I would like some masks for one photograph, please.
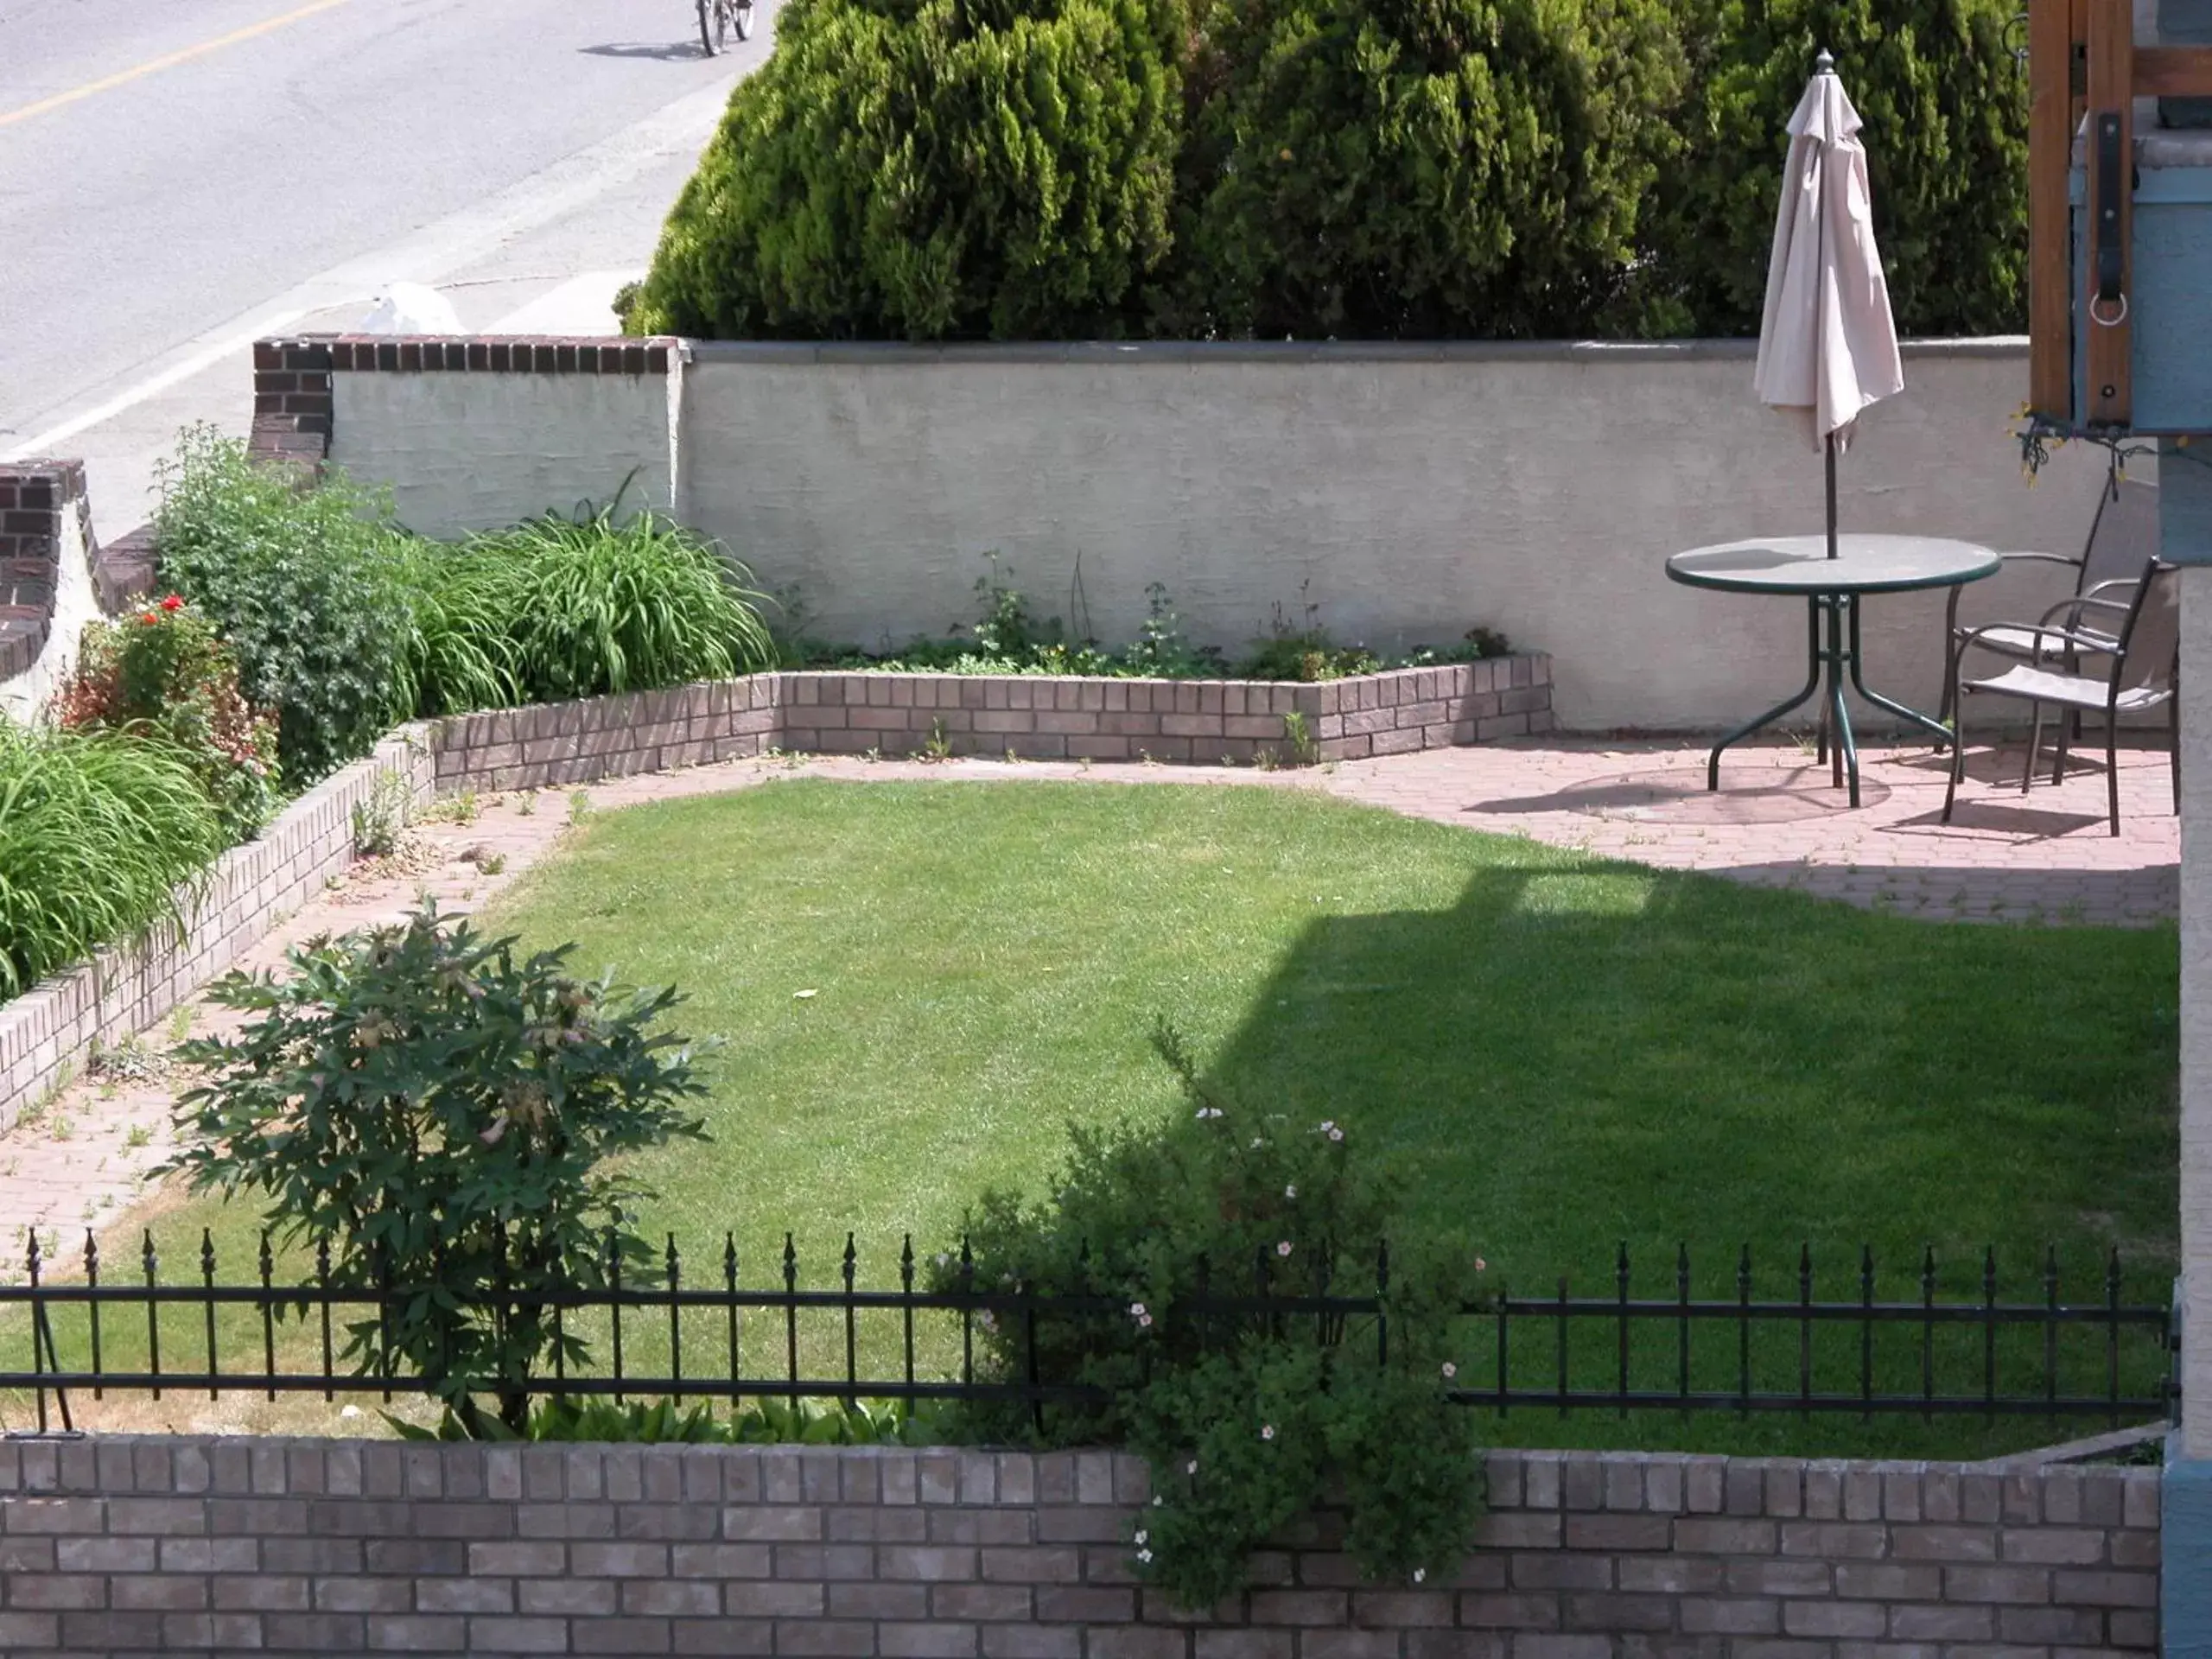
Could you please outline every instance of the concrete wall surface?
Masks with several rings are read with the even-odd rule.
[[[1195,639],[1242,652],[1280,615],[1391,652],[1490,626],[1557,660],[1556,718],[1566,729],[1713,729],[1743,720],[1802,683],[1804,620],[1795,603],[1692,591],[1664,580],[1669,553],[1743,537],[1816,532],[1821,523],[1821,459],[1796,423],[1751,399],[1752,344],[906,346],[654,342],[648,372],[569,372],[563,347],[461,340],[364,348],[337,340],[272,343],[270,406],[299,404],[347,470],[392,488],[404,520],[440,537],[609,497],[634,470],[633,503],[668,507],[724,544],[792,609],[785,625],[822,639],[882,648],[972,622],[989,554],[1035,607],[1113,643],[1135,636],[1153,582],[1164,584]],[[1953,536],[2005,549],[2079,553],[2090,525],[2104,455],[2092,447],[2062,450],[2031,492],[2011,433],[2025,385],[2024,343],[1990,340],[1909,345],[1906,393],[1870,410],[1840,473],[1845,530]],[[1927,708],[1940,700],[1942,596],[1870,600],[1866,641],[1870,684]],[[1966,592],[1967,620],[2031,615],[2070,588],[2065,571],[2010,570]]]
[[[1821,460],[1797,426],[1751,398],[1750,342],[1657,346],[968,347],[696,344],[682,384],[682,514],[750,564],[764,588],[797,595],[810,633],[876,647],[975,617],[974,585],[992,550],[1040,611],[1067,615],[1077,566],[1095,632],[1126,639],[1145,614],[1147,583],[1164,582],[1197,638],[1237,650],[1264,631],[1276,606],[1295,621],[1310,601],[1332,632],[1387,649],[1446,640],[1480,623],[1556,659],[1558,721],[1566,728],[1713,728],[1751,715],[1802,683],[1804,613],[1795,603],[1694,592],[1666,582],[1662,563],[1672,551],[1750,536],[1816,532],[1821,523]],[[1906,393],[1870,411],[1840,473],[1845,529],[1954,536],[2005,548],[2079,553],[2093,515],[2102,452],[2063,451],[2031,493],[2010,431],[2024,389],[2024,345],[1988,341],[1909,347]],[[1909,595],[1866,604],[1869,683],[1932,709],[1940,686],[1942,599]],[[2049,569],[2000,575],[1969,591],[1961,613],[1972,620],[2034,612],[2069,588]]]
[[[473,530],[500,527],[550,511],[571,512],[582,502],[607,505],[629,480],[625,505],[668,512],[672,502],[669,378],[664,375],[442,372],[344,372],[330,376],[333,413],[329,458],[359,480],[390,486],[400,521],[422,534],[447,539]]]
[[[1678,1655],[1723,1659],[1849,1659],[1872,1654],[2066,1659],[2157,1650],[2161,1552],[2159,1471],[2057,1467],[2003,1474],[1952,1465],[1500,1450],[1486,1456],[1489,1509],[1464,1560],[1421,1583],[1368,1583],[1341,1549],[1341,1516],[1313,1515],[1253,1560],[1250,1587],[1200,1615],[1179,1613],[1132,1576],[1128,1537],[1147,1496],[1145,1465],[1128,1455],[740,1446],[532,1446],[104,1436],[90,1441],[0,1444],[0,1648],[13,1656],[146,1652],[722,1653],[838,1659],[1577,1659]]]

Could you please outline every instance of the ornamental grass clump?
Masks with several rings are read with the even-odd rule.
[[[968,1438],[1132,1446],[1148,1459],[1154,1496],[1129,1535],[1134,1567],[1185,1607],[1205,1608],[1243,1586],[1249,1554],[1325,1503],[1344,1507],[1346,1548],[1370,1576],[1420,1580],[1448,1568],[1465,1549],[1483,1500],[1471,1414],[1448,1399],[1461,1358],[1453,1344],[1462,1309],[1480,1300],[1484,1265],[1461,1241],[1414,1234],[1363,1166],[1353,1132],[1338,1121],[1274,1112],[1231,1100],[1203,1079],[1180,1038],[1163,1026],[1154,1043],[1183,1085],[1187,1110],[1167,1130],[1080,1131],[1049,1203],[1034,1205],[995,1192],[969,1216],[964,1250],[935,1258],[937,1288],[1011,1289],[1095,1300],[1095,1313],[976,1322],[979,1374],[1091,1386],[1105,1403],[969,1408]],[[1254,1309],[1252,1300],[1321,1295],[1376,1298],[1389,1339],[1375,1318]]]
[[[672,990],[632,991],[571,976],[563,950],[519,955],[512,938],[486,938],[426,909],[403,924],[315,942],[290,951],[285,980],[233,973],[214,985],[210,1000],[247,1016],[237,1037],[193,1041],[178,1052],[210,1076],[178,1103],[179,1168],[196,1190],[264,1194],[273,1237],[328,1249],[330,1284],[344,1289],[397,1288],[387,1315],[351,1324],[346,1354],[365,1374],[390,1365],[423,1379],[473,1438],[496,1438],[528,1428],[531,1379],[555,1359],[580,1366],[588,1351],[545,1296],[563,1287],[595,1288],[650,1267],[652,1252],[632,1226],[632,1203],[645,1192],[617,1162],[621,1155],[703,1134],[690,1103],[704,1091],[684,1039],[659,1027],[679,1000]]]
[[[418,713],[430,715],[511,703],[553,702],[728,677],[772,664],[776,654],[744,568],[688,529],[648,512],[623,516],[619,502],[572,516],[548,515],[448,548],[423,544],[411,551],[408,582],[416,597],[410,659]]]
[[[165,917],[181,921],[176,889],[205,869],[227,843],[215,809],[183,753],[168,743],[113,732],[26,731],[0,720],[0,995],[17,995],[49,974],[81,960],[100,945],[137,937]]]

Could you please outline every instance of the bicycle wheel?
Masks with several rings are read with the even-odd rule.
[[[753,14],[753,6],[750,0],[730,0],[730,9],[734,31],[740,41],[748,41],[751,35]]]
[[[701,41],[704,54],[710,57],[715,53],[715,44],[710,28],[710,8],[717,7],[717,0],[695,0]]]

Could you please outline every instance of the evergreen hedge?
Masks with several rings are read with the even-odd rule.
[[[2025,84],[2004,37],[2017,0],[791,0],[769,63],[735,88],[725,123],[671,214],[651,274],[625,314],[630,329],[725,338],[1499,338],[1751,334],[1757,330],[1787,121],[1821,45],[1832,48],[1866,124],[1876,219],[1901,327],[1916,334],[2014,332],[2024,315]]]

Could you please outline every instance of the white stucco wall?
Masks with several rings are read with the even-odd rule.
[[[42,715],[49,701],[74,671],[83,628],[99,615],[92,578],[89,503],[81,494],[66,503],[60,513],[54,607],[46,642],[34,663],[22,672],[0,683],[0,714],[20,723],[29,723]]]
[[[554,511],[570,512],[582,501],[605,505],[631,480],[625,505],[667,512],[671,507],[671,385],[668,376],[465,372],[406,373],[372,372],[334,374],[331,459],[359,480],[390,486],[400,520],[420,533],[443,538]]]
[[[1751,397],[1749,343],[1664,346],[971,347],[699,344],[683,382],[681,516],[724,541],[768,589],[796,592],[814,635],[874,646],[974,618],[974,584],[993,550],[1045,613],[1065,613],[1077,557],[1095,632],[1127,639],[1144,615],[1146,584],[1163,582],[1198,638],[1238,648],[1309,600],[1332,633],[1387,648],[1448,639],[1480,623],[1555,656],[1558,718],[1569,728],[1712,728],[1746,717],[1802,683],[1804,620],[1796,605],[1692,592],[1664,581],[1662,561],[1680,549],[1752,535],[1812,532],[1821,524],[1821,464],[1806,439]],[[2031,493],[2010,434],[2026,384],[2023,342],[1911,347],[1905,395],[1870,412],[1841,472],[1846,528],[1957,536],[1999,547],[2079,552],[2093,513],[2101,453],[2063,452]],[[1870,684],[1933,708],[1941,680],[1941,599],[1870,601],[1866,613]],[[2016,615],[2065,589],[2064,576],[2006,575],[1968,592],[1967,616]]]

